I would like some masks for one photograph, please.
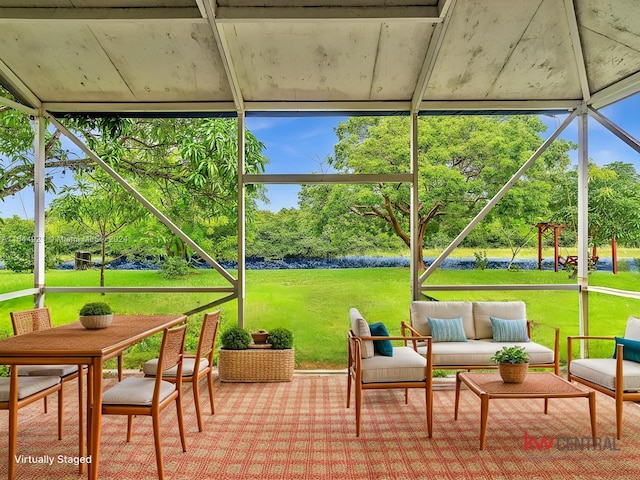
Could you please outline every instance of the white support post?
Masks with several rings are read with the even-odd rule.
[[[588,231],[588,118],[586,105],[583,105],[579,111],[578,122],[578,267],[578,284],[581,288],[580,293],[579,311],[580,317],[580,335],[588,335],[589,330],[588,325],[588,262],[589,258]],[[582,345],[581,353],[584,354],[586,345]]]
[[[237,233],[238,251],[237,280],[238,322],[239,327],[244,327],[245,278],[246,267],[245,262],[246,258],[245,245],[246,238],[245,229],[245,183],[244,179],[245,167],[245,116],[243,112],[239,112],[237,121],[238,131],[238,195],[237,202],[238,206],[237,213]]]
[[[45,138],[46,128],[45,119],[42,115],[38,115],[33,119],[34,137],[34,235],[33,239],[34,243],[34,286],[38,291],[35,296],[35,307],[40,308],[44,306],[45,268],[45,208],[44,204],[45,188]]]
[[[418,265],[418,261],[420,252],[423,247],[418,241],[419,225],[419,219],[418,158],[418,116],[416,111],[411,116],[411,126],[410,131],[411,139],[410,143],[411,153],[411,175],[412,177],[410,189],[411,194],[410,209],[410,237],[411,245],[410,260],[411,292],[412,300],[420,300],[420,290],[419,273],[422,266]]]

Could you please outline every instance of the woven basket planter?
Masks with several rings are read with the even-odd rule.
[[[228,350],[220,348],[218,359],[218,369],[220,380],[224,382],[287,382],[292,380],[294,369],[294,349],[277,350],[267,349]]]
[[[516,364],[502,363],[499,366],[499,372],[502,378],[505,383],[523,383],[527,374],[529,363],[520,364]]]

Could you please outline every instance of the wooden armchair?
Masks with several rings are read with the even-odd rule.
[[[350,309],[351,325],[348,336],[348,347],[349,353],[348,362],[347,409],[350,405],[352,383],[355,384],[356,424],[356,436],[360,435],[362,396],[363,390],[376,389],[394,389],[401,388],[405,389],[405,403],[408,403],[408,388],[424,388],[425,398],[426,418],[428,437],[432,438],[432,394],[431,337],[416,337],[404,336],[406,324],[402,323],[403,331],[403,336],[371,336],[367,322],[362,317],[357,309]],[[373,341],[398,340],[412,342],[413,346],[392,347],[392,356],[385,356],[373,352]],[[426,357],[419,354],[416,349],[416,344],[419,340],[427,343],[427,353]]]
[[[615,399],[616,409],[616,429],[617,439],[621,438],[622,429],[623,401],[640,401],[640,319],[629,317],[624,338],[620,338],[612,336],[568,336],[568,349],[567,376],[569,381],[575,381],[607,395]],[[573,360],[573,344],[579,340],[611,340],[615,353],[613,358],[589,358]]]

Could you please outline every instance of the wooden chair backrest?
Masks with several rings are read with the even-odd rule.
[[[20,335],[36,331],[48,329],[52,327],[49,308],[47,307],[30,310],[17,312],[10,312],[14,333],[14,335]]]
[[[198,360],[204,357],[207,357],[210,367],[212,364],[216,338],[219,327],[219,318],[222,310],[218,310],[212,313],[206,313],[204,316],[196,357]]]

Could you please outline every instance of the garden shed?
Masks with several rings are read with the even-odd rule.
[[[36,131],[35,160],[35,236],[44,236],[44,153],[41,141],[46,121],[52,121],[114,178],[125,181],[64,127],[63,114],[135,116],[211,115],[236,117],[240,126],[239,145],[243,145],[244,118],[251,115],[294,114],[403,114],[412,117],[413,165],[411,173],[395,175],[244,175],[242,148],[239,153],[238,274],[232,277],[166,217],[130,186],[131,193],[214,267],[229,281],[229,287],[211,287],[211,293],[224,296],[214,303],[238,298],[239,322],[243,319],[244,272],[244,186],[257,183],[361,183],[401,181],[415,186],[417,175],[417,116],[427,114],[483,114],[499,112],[559,112],[571,114],[511,180],[422,275],[413,263],[411,278],[412,298],[418,299],[430,274],[572,120],[579,123],[579,252],[587,253],[587,121],[597,121],[639,153],[640,142],[603,116],[598,109],[640,92],[640,9],[636,0],[359,0],[351,1],[275,0],[7,0],[0,7],[0,84],[14,96],[14,100],[0,98],[0,103],[33,116]],[[47,288],[44,269],[44,242],[37,242],[34,288],[0,295],[0,301],[35,294],[39,305],[48,291],[84,291],[78,288]],[[578,264],[578,284],[560,285],[499,286],[503,288],[574,289],[582,301],[582,318],[586,327],[588,291],[603,290],[588,286],[586,261]],[[608,291],[613,294],[640,297],[638,292]],[[419,201],[415,187],[411,196],[414,208]],[[418,213],[413,209],[413,232]],[[420,246],[413,242],[413,257]]]

